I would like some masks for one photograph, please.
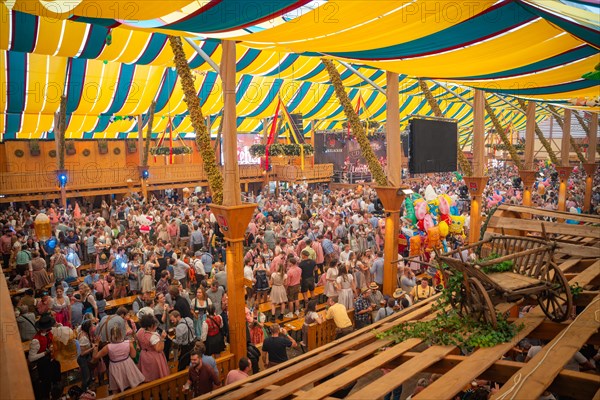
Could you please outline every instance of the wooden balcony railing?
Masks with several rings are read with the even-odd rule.
[[[68,180],[66,187],[68,197],[73,196],[75,192],[80,192],[84,195],[90,195],[93,190],[103,190],[107,193],[112,192],[126,193],[129,179],[132,187],[138,188],[140,184],[139,179],[139,173],[136,165],[127,165],[123,167],[107,168],[96,168],[95,164],[91,164],[78,169],[72,168],[67,170]],[[0,201],[16,201],[20,195],[25,199],[45,198],[59,195],[59,190],[55,170],[9,173],[0,173],[0,194],[7,196]],[[207,184],[207,177],[202,164],[177,164],[179,165],[150,166],[149,171],[150,175],[148,181],[151,190],[153,186],[159,188],[175,184],[187,184],[199,186]],[[319,164],[313,165],[307,164],[303,172],[297,165],[274,165],[270,175],[272,180],[292,182],[322,182],[329,181],[333,174],[333,164]],[[259,182],[264,179],[264,172],[260,165],[241,165],[239,175],[240,183]]]
[[[167,377],[143,384],[133,389],[127,390],[111,397],[112,400],[156,400],[160,399],[181,400],[187,400],[193,398],[189,395],[183,393],[182,386],[186,383],[188,376],[188,369],[172,374]],[[235,363],[235,357],[232,353],[222,357],[216,360],[219,377],[223,384],[229,371],[236,368]]]
[[[306,165],[303,171],[300,166],[294,165],[274,165],[271,174],[271,179],[273,180],[291,182],[299,182],[303,181],[310,182],[320,182],[329,181],[333,175],[333,164],[317,164],[313,165]]]

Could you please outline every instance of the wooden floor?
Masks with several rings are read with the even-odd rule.
[[[465,357],[453,346],[424,346],[419,339],[410,339],[396,345],[385,339],[377,339],[374,333],[384,331],[405,321],[436,317],[431,306],[435,299],[429,299],[348,336],[295,358],[273,369],[266,370],[245,380],[215,391],[199,399],[330,399],[332,394],[372,372],[387,368],[391,371],[384,375],[374,375],[372,380],[349,393],[347,399],[378,399],[421,373],[441,373],[441,377],[412,399],[419,400],[452,398],[477,378],[493,380],[504,384],[493,399],[536,399],[546,390],[577,399],[600,398],[600,377],[596,374],[563,370],[564,366],[585,343],[600,344],[600,320],[595,316],[600,306],[600,260],[598,227],[591,224],[600,224],[600,217],[582,216],[583,225],[573,225],[558,221],[543,223],[552,225],[552,230],[541,227],[541,223],[534,220],[510,225],[513,234],[540,236],[544,228],[550,239],[558,242],[555,260],[572,285],[576,283],[584,289],[574,302],[583,309],[575,319],[560,324],[549,321],[538,307],[516,321],[524,327],[511,342],[488,348],[477,349]],[[539,338],[550,342],[528,363],[501,360],[524,337]],[[522,220],[528,217],[524,214],[535,215],[538,210],[520,207],[510,210],[500,208],[488,225],[488,233],[493,234],[505,226],[504,218]],[[495,308],[509,311],[516,303],[502,303]],[[545,216],[546,210],[540,210],[539,216]],[[504,212],[512,213],[508,218]],[[562,234],[562,227],[568,234]]]

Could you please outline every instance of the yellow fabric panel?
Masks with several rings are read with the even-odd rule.
[[[565,82],[570,79],[574,80],[578,80],[581,76],[587,72],[592,71],[599,61],[598,55],[594,55],[585,59],[554,69],[540,72],[520,77],[513,78],[499,79],[491,81],[469,81],[470,85],[480,88],[484,88],[497,89],[501,88],[518,89],[523,89],[548,86],[557,85]]]
[[[567,34],[562,33],[544,20],[538,20],[530,24],[508,34],[455,51],[434,55],[399,61],[364,62],[375,67],[415,76],[426,76],[437,77],[470,76],[503,71],[533,63],[559,54],[583,44],[581,41]],[[473,62],[465,62],[465,60],[473,60]],[[516,47],[515,43],[520,43]]]
[[[75,111],[76,114],[83,114],[98,115],[105,112],[112,102],[114,91],[117,86],[117,82],[120,66],[118,63],[109,63],[105,64],[101,61],[95,60],[88,60],[83,94],[78,107]]]
[[[0,51],[0,66],[3,72],[0,75],[0,88],[7,88],[8,86],[6,70],[7,70],[7,52],[3,51]],[[0,93],[0,112],[5,113],[7,106],[7,90],[3,90]],[[0,118],[3,124],[5,117],[3,114]],[[4,126],[2,125],[2,129],[0,132],[4,132]]]
[[[130,30],[120,29],[114,29],[111,33],[112,37],[112,44],[104,47],[97,59],[105,61],[129,63],[135,60],[140,52],[144,50],[147,42],[151,35],[147,33],[139,32],[135,32]]]
[[[0,16],[2,23],[0,23],[0,49],[4,50],[8,49],[11,27],[12,24],[10,22],[11,20],[8,15],[8,10],[4,7],[0,7]]]
[[[13,9],[19,11],[25,12],[50,18],[65,19],[72,15],[91,17],[115,19],[142,20],[158,18],[179,10],[196,1],[189,0],[171,0],[167,1],[153,0],[118,0],[108,1],[86,0],[17,0]]]
[[[254,46],[267,45],[275,45],[281,49],[298,52],[319,50],[324,52],[361,50],[387,46],[397,44],[399,39],[405,42],[417,39],[442,30],[467,19],[493,5],[492,1],[471,2],[467,1],[443,1],[433,2],[426,0],[417,0],[412,2],[343,0],[335,2],[328,2],[294,21],[265,31],[239,37],[237,39]]]
[[[40,18],[38,21],[38,38],[33,53],[52,55],[57,52],[62,37],[62,41],[69,41],[70,39],[62,36],[64,29],[66,31],[67,21],[58,21],[50,22],[45,18]],[[75,42],[76,38],[74,38]]]
[[[90,25],[68,21],[65,23],[65,27],[60,48],[56,55],[58,56],[71,57],[77,55],[79,51],[82,47],[83,39],[85,35],[87,27],[90,27]]]
[[[150,107],[152,101],[156,95],[164,69],[159,67],[155,67],[142,65],[138,65],[135,71],[133,80],[129,92],[128,97],[119,113],[121,115],[135,115],[146,112]]]

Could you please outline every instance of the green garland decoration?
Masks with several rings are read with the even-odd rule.
[[[586,158],[582,154],[579,147],[570,134],[569,139],[571,146],[575,152],[580,162],[585,163],[587,162]],[[564,120],[558,116],[558,110],[552,105],[548,105],[549,109],[551,110],[554,118],[557,122],[563,132],[564,132]],[[577,118],[578,114],[577,113],[573,113]],[[585,124],[582,124],[582,126],[585,130]],[[588,133],[586,129],[586,134]]]
[[[194,78],[186,58],[181,39],[175,36],[169,36],[169,40],[174,56],[175,65],[181,84],[182,89],[184,93],[184,100],[188,108],[192,125],[196,134],[196,142],[200,150],[209,185],[212,193],[212,201],[216,204],[222,204],[223,200],[223,178],[219,169],[217,166],[215,153],[211,146],[210,136],[207,130],[202,112],[200,103],[194,83]]]
[[[444,116],[437,102],[431,92],[426,82],[425,83],[422,79],[418,79],[419,85],[430,107],[434,113],[435,117],[443,118]],[[465,176],[471,177],[473,173],[471,165],[464,155],[462,149],[457,145],[457,156],[461,169]]]
[[[167,156],[165,155],[170,155],[171,149],[171,148],[163,146],[159,147],[157,147],[150,149],[150,154],[155,155],[162,155]],[[192,154],[192,148],[186,146],[184,147],[174,147],[172,148],[173,152],[173,155]]]
[[[335,67],[332,61],[322,58],[321,60],[327,70],[330,80],[333,85],[336,95],[344,110],[346,117],[350,124],[353,133],[360,147],[362,154],[377,185],[382,186],[388,186],[388,181],[382,166],[379,162],[372,149],[368,138],[365,132],[363,125],[355,111],[345,90],[339,73]]]
[[[145,144],[142,161],[142,167],[148,167],[148,160],[150,148],[150,145],[154,116],[156,105],[156,101],[153,101],[150,106],[147,127],[147,132],[145,140]]]
[[[536,121],[535,126],[535,132],[539,140],[542,144],[548,155],[551,161],[555,165],[561,165],[549,142],[544,136]],[[524,100],[517,98],[517,100],[522,110],[525,112],[527,111],[527,106]]]
[[[300,156],[301,148],[299,144],[285,144],[275,143],[269,146],[269,156]],[[262,144],[255,144],[250,147],[249,152],[253,157],[261,157],[266,155],[266,145]],[[314,149],[312,145],[308,144],[303,144],[303,151],[305,156],[309,156],[314,154]]]
[[[512,145],[509,139],[504,131],[504,129],[487,100],[485,97],[485,107],[486,111],[492,122],[497,133],[506,147],[513,161],[519,170],[523,170],[523,165],[521,160],[517,152]]]

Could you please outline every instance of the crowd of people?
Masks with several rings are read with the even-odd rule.
[[[62,211],[55,204],[10,206],[0,212],[2,262],[12,287],[24,292],[12,298],[22,341],[32,340],[28,358],[37,373],[31,373],[37,398],[48,398],[61,371],[51,352],[52,326],[71,327],[76,332],[83,391],[103,383],[107,375],[110,392],[116,393],[170,374],[169,361],[174,347],[179,371],[190,367],[187,389],[198,396],[221,384],[214,360],[227,349],[228,329],[227,263],[224,237],[210,208],[211,195],[198,190],[180,199],[173,190],[169,196],[144,201],[136,196],[95,206],[83,200]],[[258,369],[260,354],[253,345],[262,343],[265,367],[287,361],[286,348],[306,345],[306,328],[299,344],[279,324],[285,317],[304,316],[306,325],[333,319],[340,337],[436,293],[436,272],[417,263],[399,263],[398,290],[389,299],[380,294],[383,283],[383,249],[385,222],[382,206],[372,188],[331,190],[326,186],[309,188],[301,185],[271,193],[247,194],[245,200],[259,204],[245,235],[244,277],[253,283],[247,292],[248,353],[230,381]],[[461,246],[469,228],[469,203],[461,178],[455,174],[439,174],[410,181],[415,193],[423,193],[427,185],[450,198],[465,219],[464,230],[449,243],[452,247]],[[489,168],[484,213],[499,202],[519,204],[523,193],[514,167],[499,165]],[[534,205],[551,209],[556,207],[558,182],[551,167],[539,163],[540,174],[532,198]],[[581,169],[575,169],[569,181],[568,208],[575,213],[583,204],[584,181]],[[40,212],[50,217],[52,236],[42,241],[36,236],[35,219]],[[134,295],[131,311],[124,307],[109,315],[106,301]],[[318,313],[314,294],[315,286],[322,286],[329,305],[325,316]],[[270,299],[271,305],[270,319],[260,312],[258,305]],[[599,212],[600,194],[595,190],[592,210]],[[398,248],[401,255],[409,256],[408,242]],[[346,313],[354,308],[354,325]],[[411,225],[403,218],[404,227]]]

